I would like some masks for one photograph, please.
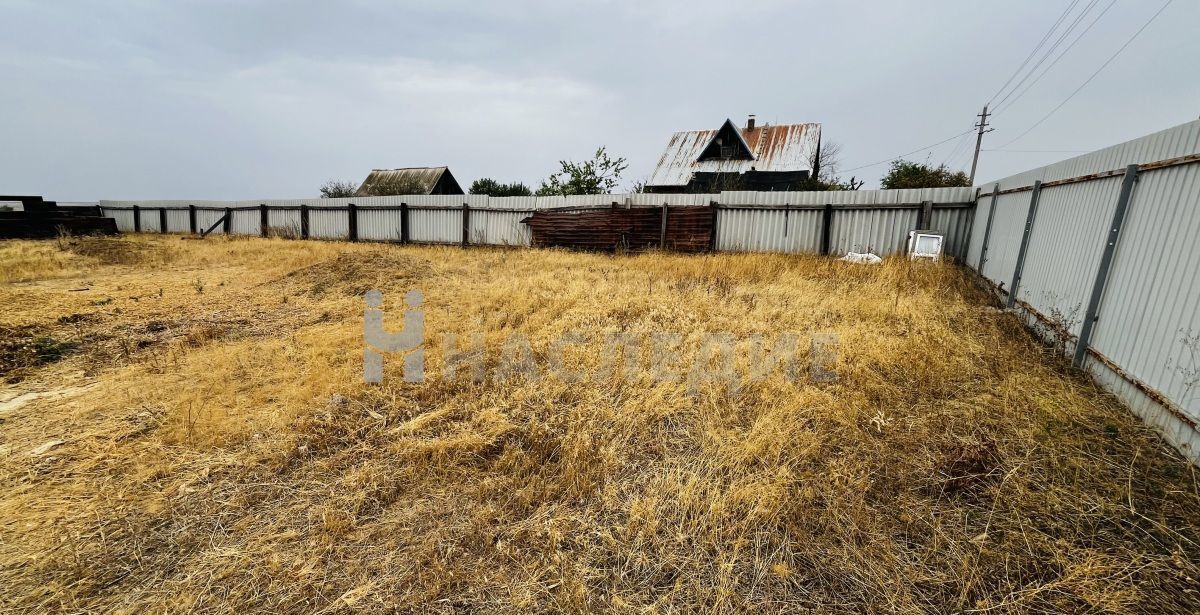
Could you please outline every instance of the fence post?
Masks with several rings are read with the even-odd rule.
[[[141,232],[141,211],[139,205],[133,205],[134,229],[135,232]]]
[[[989,240],[996,207],[996,203],[999,195],[1000,184],[996,183],[993,188],[992,197],[984,234],[981,246],[981,252],[978,262],[977,271],[983,276],[983,268],[986,258]]]
[[[913,231],[926,230],[932,217],[932,200],[922,201],[918,214],[917,220]],[[915,233],[910,233],[906,240],[906,253],[910,252],[916,246],[911,243]]]
[[[1107,242],[1104,249],[1075,350],[1073,364],[1077,368],[1082,368],[1093,331],[1117,244],[1132,195],[1134,186],[1138,179],[1138,165],[1132,163],[1126,169],[1117,204],[1107,236]]]
[[[967,231],[959,251],[964,262],[969,253],[969,249],[972,237],[974,220],[978,207],[978,203],[981,187],[977,187],[975,191],[971,206],[967,215],[966,226]]]
[[[718,228],[719,206],[718,202],[714,200],[710,202],[711,213],[710,244],[709,249],[713,252],[717,252],[718,242]]]
[[[269,232],[269,218],[268,209],[266,204],[260,204],[259,208],[260,212],[260,236],[264,238],[268,236]]]
[[[665,251],[666,247],[667,228],[668,220],[668,203],[664,202],[661,209],[660,226],[660,249]]]
[[[347,205],[348,213],[348,237],[349,241],[358,241],[359,236],[358,229],[358,216],[357,207],[355,203],[350,203]]]
[[[197,223],[196,206],[193,204],[189,204],[188,208],[189,216],[189,229],[192,234],[197,234]]]
[[[223,231],[227,236],[232,234],[232,215],[233,211],[231,207],[225,207],[225,215],[223,225]]]
[[[824,208],[822,221],[820,251],[821,255],[829,255],[831,250],[831,235],[833,212],[833,205],[827,203]]]
[[[932,201],[928,200],[922,202],[921,207],[919,211],[915,230],[925,230],[929,226],[932,215]]]
[[[1026,222],[1018,254],[1015,268],[1006,306],[1011,309],[1015,304],[1020,283],[1025,259],[1037,210],[1042,182],[1038,179],[1033,186]]]
[[[309,239],[310,235],[309,209],[307,205],[302,203],[300,206],[300,231],[302,239]]]
[[[400,208],[401,234],[401,244],[408,244],[410,240],[409,213],[407,203],[401,203]]]
[[[470,211],[470,207],[468,203],[463,203],[462,208],[462,231],[461,244],[464,248],[469,245],[469,231]]]
[[[164,233],[164,234],[168,232],[167,223],[167,211],[165,207],[159,209],[159,215],[160,233]]]

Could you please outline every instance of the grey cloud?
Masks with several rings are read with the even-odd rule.
[[[553,170],[557,159],[584,157],[601,144],[630,160],[629,180],[648,176],[671,131],[708,127],[755,112],[763,122],[823,122],[825,138],[843,143],[843,169],[872,162],[960,133],[1064,7],[1030,0],[998,6],[946,1],[899,4],[859,2],[554,2],[537,0],[513,3],[254,2],[0,3],[0,15],[10,29],[0,43],[0,139],[0,192],[33,192],[64,200],[107,198],[248,198],[310,196],[326,178],[361,179],[371,167],[448,164],[464,183],[482,175],[534,184]],[[1177,3],[1068,106],[1011,149],[1093,149],[1195,118],[1200,81],[1189,78],[1200,47],[1190,25],[1200,21],[1200,4]],[[996,147],[1030,125],[1076,88],[1156,7],[1119,2],[1043,82],[999,117],[984,147]],[[984,181],[1071,155],[1062,153],[986,152],[978,175]],[[968,163],[969,148],[959,141],[911,157],[961,167]],[[884,164],[853,172],[876,183]]]

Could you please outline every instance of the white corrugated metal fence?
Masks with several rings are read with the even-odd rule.
[[[120,231],[158,232],[159,211],[166,211],[169,232],[191,232],[190,207],[195,207],[196,231],[205,231],[230,211],[229,232],[238,236],[263,234],[262,206],[268,211],[266,233],[302,237],[302,207],[307,210],[309,239],[351,239],[349,206],[355,205],[358,240],[402,241],[403,216],[407,214],[409,242],[459,244],[464,240],[464,204],[468,205],[466,242],[475,245],[530,246],[532,237],[528,225],[520,222],[535,211],[555,208],[697,206],[717,207],[715,249],[725,251],[820,252],[827,208],[830,222],[829,251],[835,253],[872,251],[883,256],[904,250],[908,232],[915,229],[924,204],[929,203],[931,215],[921,226],[947,234],[947,255],[964,256],[970,234],[971,204],[974,193],[970,188],[821,192],[725,192],[718,194],[612,194],[559,197],[491,197],[476,195],[418,196],[247,201],[100,201],[104,213],[116,219]],[[224,222],[212,232],[225,232]]]
[[[1200,462],[1200,364],[1200,252],[1194,245],[1200,233],[1200,121],[1193,122],[984,185],[975,214],[966,259],[1007,301],[1015,281],[1019,282],[1012,304],[1043,332],[1058,330],[1079,364],[1122,399],[1179,450],[1195,462]],[[1018,275],[1017,263],[1037,183],[1041,182],[1022,268]],[[1132,181],[1124,219],[1115,218],[1124,181]],[[1082,340],[1093,294],[1099,293],[1089,338]],[[1109,243],[1113,246],[1110,268],[1103,270],[1101,260]],[[987,220],[997,188],[999,192],[989,232]],[[1127,179],[1127,165],[1138,165]]]

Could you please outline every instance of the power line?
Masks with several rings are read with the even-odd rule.
[[[1086,15],[1098,4],[1099,0],[1091,0],[1083,9],[1072,21],[1040,58],[1006,95],[995,104],[998,107],[1002,106],[1037,70],[1075,29]]]
[[[1092,150],[1069,150],[1047,149],[998,149],[985,149],[981,151],[994,152],[1030,153],[1085,153]]]
[[[961,133],[957,134],[936,143],[918,148],[909,152],[889,157],[880,161],[871,163],[848,169],[840,170],[843,173],[871,167],[886,163],[903,158],[912,154],[928,150],[975,131],[975,127]]]
[[[954,147],[941,163],[945,167],[949,162],[960,154],[965,144],[969,143],[967,136],[969,133],[960,136]]]
[[[1066,98],[1035,123],[1015,138],[1000,147],[1002,149],[1021,139],[1043,123],[1069,101],[1085,87],[1117,57],[1174,1],[1167,0],[1132,36],[1077,88]]]
[[[970,142],[969,133],[964,138],[963,143],[964,147],[955,155],[947,161],[947,165],[960,169],[965,170],[972,154],[970,146]]]
[[[997,109],[996,113],[998,114],[1010,107],[1026,93],[1048,73],[1092,28],[1115,4],[1117,0],[1112,0],[1091,22],[1033,81],[1027,86],[1014,98],[1005,105]]]
[[[972,149],[968,147],[946,163],[948,167],[956,170],[960,170],[966,172],[972,159]],[[970,143],[969,139],[966,143]]]
[[[997,92],[988,100],[987,104],[990,105],[1007,87],[1042,47],[1066,17],[1080,0],[1072,0],[1072,1],[1034,48]]]

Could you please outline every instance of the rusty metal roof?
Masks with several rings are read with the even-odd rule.
[[[652,186],[685,186],[695,172],[746,172],[751,170],[771,172],[811,170],[811,158],[819,142],[821,125],[816,123],[764,125],[749,129],[742,127],[738,132],[753,155],[753,159],[708,160],[700,161],[700,156],[721,129],[683,131],[674,133],[647,185]]]
[[[434,189],[442,175],[448,171],[448,166],[438,167],[418,167],[391,169],[373,169],[356,192],[356,196],[370,196],[369,187],[376,184],[383,183],[412,187],[412,194],[430,194]]]

